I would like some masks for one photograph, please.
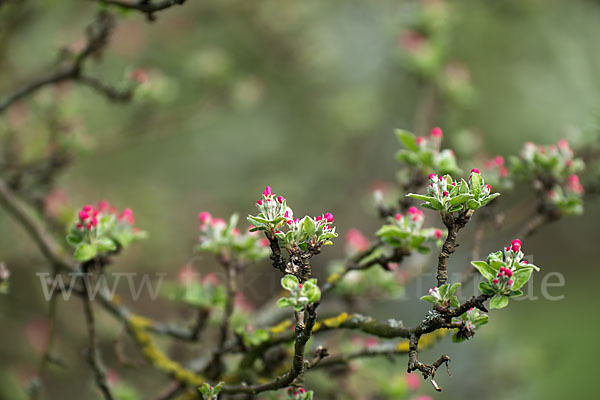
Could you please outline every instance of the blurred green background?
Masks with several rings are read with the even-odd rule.
[[[152,235],[119,258],[115,271],[175,272],[191,258],[197,235],[197,212],[207,210],[218,216],[249,213],[267,183],[304,214],[333,211],[341,238],[318,259],[322,262],[343,256],[343,233],[354,226],[372,234],[381,223],[369,207],[370,192],[376,181],[394,182],[399,166],[393,157],[399,147],[392,129],[411,129],[422,85],[409,70],[398,38],[417,13],[418,2],[380,0],[369,2],[351,0],[295,1],[191,1],[158,14],[157,22],[150,24],[138,13],[123,14],[101,62],[90,64],[90,72],[118,86],[127,84],[129,72],[140,67],[149,72],[149,89],[129,105],[110,103],[87,88],[68,85],[61,90],[47,88],[7,116],[34,154],[49,109],[53,108],[85,146],[58,183],[75,206],[107,199],[118,206],[134,208],[138,224]],[[452,27],[447,38],[449,57],[467,66],[476,97],[465,106],[444,102],[434,122],[445,130],[444,146],[454,148],[461,162],[475,156],[517,153],[525,141],[552,143],[565,136],[577,148],[593,139],[590,126],[600,105],[600,2],[580,0],[459,0],[452,2]],[[598,198],[588,198],[584,216],[567,218],[545,227],[523,246],[545,273],[557,271],[565,276],[566,286],[548,289],[551,295],[565,295],[563,300],[514,301],[509,309],[492,313],[491,322],[469,343],[453,344],[448,340],[421,355],[427,361],[443,353],[451,354],[453,376],[438,378],[445,391],[435,398],[534,399],[562,399],[568,396],[594,397],[598,330],[596,288],[600,276],[596,244],[600,238]],[[47,310],[35,272],[46,271],[45,262],[23,230],[2,211],[0,215],[0,258],[12,271],[12,292],[0,298],[0,398],[23,399],[22,388],[34,374],[40,353],[36,346],[36,322],[42,325]],[[4,96],[50,66],[61,46],[76,45],[97,7],[91,2],[34,0],[0,4],[0,92]],[[79,302],[59,303],[58,347],[69,367],[53,370],[45,398],[96,398],[82,354],[86,341]],[[403,318],[407,326],[418,322],[428,306],[417,301],[419,292],[408,286],[408,300],[380,304],[372,313],[382,318]],[[169,381],[147,367],[141,372],[123,370],[119,374],[139,387],[146,398]],[[121,329],[108,317],[100,317],[107,363],[117,365],[110,343]],[[505,230],[483,241],[482,252],[493,251],[516,233],[520,212]],[[168,303],[133,305],[136,309],[161,318],[171,316]],[[451,268],[462,269],[469,256],[467,245],[453,258]],[[541,274],[534,282],[534,293],[540,297]],[[393,366],[400,373],[406,369],[403,357]],[[207,258],[202,268],[213,269],[216,263]],[[433,394],[428,384],[420,391]],[[464,242],[473,234],[467,227]],[[270,269],[266,262],[256,268]]]

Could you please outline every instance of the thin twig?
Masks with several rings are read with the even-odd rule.
[[[94,313],[92,307],[91,301],[87,292],[85,296],[83,296],[84,314],[85,314],[88,331],[88,339],[89,341],[87,359],[94,373],[95,381],[96,384],[106,400],[113,400],[114,398],[107,381],[107,376],[106,369],[103,364],[99,351],[96,334]]]

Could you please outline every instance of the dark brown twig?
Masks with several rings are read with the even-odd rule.
[[[158,2],[154,2],[151,0],[139,0],[135,2],[130,2],[118,0],[95,0],[97,3],[109,6],[115,6],[127,10],[135,10],[144,13],[149,21],[156,21],[155,13],[166,9],[176,5],[183,5],[186,0],[163,0]]]
[[[88,339],[89,341],[87,359],[94,373],[95,381],[97,386],[106,400],[113,400],[114,398],[107,381],[107,374],[99,352],[96,334],[94,315],[90,298],[87,293],[83,296],[84,314],[85,314],[88,331]]]

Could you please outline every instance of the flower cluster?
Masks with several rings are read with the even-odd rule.
[[[247,219],[250,223],[254,225],[253,231],[262,230],[266,232],[268,236],[274,237],[289,250],[299,248],[303,251],[307,251],[310,249],[317,249],[323,245],[331,243],[330,239],[338,236],[332,224],[334,220],[332,213],[326,213],[316,217],[306,216],[302,218],[295,218],[292,209],[288,207],[286,199],[282,196],[275,195],[270,187],[267,186],[261,199],[257,201],[257,206],[259,213],[257,216],[249,215]]]
[[[395,133],[398,139],[405,148],[400,150],[395,156],[398,160],[411,166],[425,176],[430,173],[443,174],[456,174],[460,173],[453,150],[447,149],[440,150],[443,133],[440,128],[436,127],[431,130],[429,137],[416,136],[412,133],[404,130],[396,130]],[[408,174],[409,170],[403,173]],[[400,178],[407,178],[401,176]]]
[[[542,177],[552,178],[558,181],[562,181],[570,175],[583,170],[584,164],[582,160],[574,157],[574,153],[565,139],[560,139],[558,143],[545,146],[541,145],[537,145],[531,142],[525,143],[524,147],[519,157],[511,157],[511,170],[521,178]]]
[[[281,308],[290,307],[294,307],[296,311],[301,311],[306,305],[319,301],[321,296],[321,292],[314,278],[308,280],[301,284],[296,277],[292,275],[285,275],[281,281],[281,286],[286,290],[290,292],[290,296],[285,298],[280,298],[277,302],[277,306]]]
[[[205,211],[198,214],[199,226],[200,231],[199,242],[196,248],[197,251],[213,253],[214,254],[243,261],[254,262],[268,257],[270,251],[268,241],[256,233],[251,225],[246,232],[242,232],[236,227],[239,219],[238,214],[233,214],[227,223],[223,218],[215,218],[208,212]]]
[[[84,206],[77,214],[77,220],[72,226],[67,236],[67,242],[75,248],[74,257],[79,262],[89,261],[99,255],[104,255],[113,253],[137,240],[145,238],[147,234],[135,227],[135,219],[132,210],[127,208],[120,213],[106,201],[100,201],[97,206],[89,205]]]
[[[547,194],[548,201],[556,207],[564,215],[579,215],[583,213],[583,202],[582,197],[584,192],[584,188],[579,179],[578,175],[574,174],[570,174],[567,179],[564,188],[559,185],[554,186]]]
[[[474,99],[474,91],[470,78],[469,70],[461,63],[448,59],[448,41],[450,22],[452,15],[447,2],[437,1],[422,1],[420,9],[414,22],[398,37],[398,42],[404,53],[406,66],[417,75],[430,81],[437,86],[439,90],[449,101],[462,105],[467,105]]]
[[[312,400],[314,395],[313,391],[307,391],[303,388],[299,388],[291,387],[287,389],[287,399],[292,400]]]
[[[242,341],[246,347],[255,347],[268,340],[270,336],[267,330],[263,328],[256,329],[250,325],[247,324],[236,327],[235,331],[238,336]]]
[[[566,140],[562,139],[555,145],[541,146],[527,141],[520,156],[511,158],[511,172],[522,181],[534,182],[543,188],[547,196],[548,202],[556,207],[564,215],[580,214],[584,211],[582,197],[584,190],[577,173],[584,169],[584,164],[582,160],[574,157],[574,153]]]
[[[226,291],[223,285],[219,281],[218,277],[213,273],[209,273],[202,276],[190,265],[186,265],[179,270],[176,282],[170,281],[164,283],[161,287],[161,295],[171,300],[193,307],[201,309],[214,308],[222,308],[226,300]]]
[[[428,175],[430,182],[427,188],[427,194],[425,195],[411,193],[406,196],[423,201],[423,207],[446,213],[456,212],[470,210],[475,210],[486,205],[501,194],[497,193],[492,193],[491,186],[485,182],[478,169],[474,168],[471,172],[468,183],[464,179],[459,183],[453,179],[450,175],[440,176],[433,174]]]
[[[453,321],[456,322],[463,322],[464,324],[462,328],[458,329],[453,336],[453,342],[461,342],[472,337],[477,329],[484,324],[488,323],[489,319],[488,315],[481,313],[479,309],[475,308],[472,308],[460,316],[460,318],[454,318]]]
[[[513,188],[514,184],[510,177],[508,168],[505,162],[504,157],[498,155],[484,162],[484,167],[486,179],[490,185],[500,190],[508,190]]]
[[[224,382],[219,382],[217,385],[213,386],[207,383],[203,383],[198,389],[203,398],[203,400],[217,400],[224,384]]]
[[[446,284],[428,290],[428,295],[422,296],[421,299],[440,306],[444,308],[455,307],[459,307],[459,302],[457,296],[454,295],[456,291],[460,285],[460,283],[456,283],[450,286]]]
[[[416,250],[422,253],[427,253],[430,249],[424,245],[429,242],[434,242],[440,247],[443,234],[440,229],[430,228],[423,229],[424,216],[422,211],[415,206],[410,207],[405,215],[398,213],[389,218],[390,223],[383,226],[376,232],[377,236],[381,238],[384,243],[407,251]]]
[[[524,255],[521,249],[522,244],[519,239],[515,239],[504,250],[489,254],[486,261],[473,261],[472,264],[481,274],[487,280],[480,283],[479,287],[482,292],[489,295],[493,295],[490,301],[490,308],[502,308],[506,306],[510,297],[517,297],[523,294],[520,289],[525,285],[530,278],[533,270],[539,271],[539,268],[523,259]]]

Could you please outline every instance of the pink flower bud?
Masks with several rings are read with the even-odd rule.
[[[491,193],[491,185],[487,184],[486,187]]]
[[[83,229],[83,225],[80,223],[77,224],[77,229],[79,229],[79,230]]]
[[[521,247],[522,244],[520,240],[518,239],[514,239],[511,244],[512,248],[512,249],[514,252],[518,252]]]
[[[263,205],[263,201],[262,200],[258,200],[257,203],[257,205],[262,206]]]
[[[494,158],[494,161],[497,166],[501,166],[504,165],[504,158],[501,156],[499,155]]]
[[[302,284],[298,284],[298,288],[301,289],[303,288],[303,285]]]
[[[210,213],[206,211],[205,211],[198,213],[198,218],[200,223],[204,224],[210,221],[212,217]]]
[[[130,78],[140,84],[142,84],[148,81],[148,76],[147,72],[143,69],[138,68],[138,69],[133,70],[130,75]]]
[[[263,195],[266,197],[273,195],[272,188],[271,190],[270,186],[266,186],[265,191],[264,189]]]
[[[88,213],[84,211],[80,211],[79,216],[79,217],[81,220],[85,220],[89,218],[89,217]]]
[[[291,216],[289,210],[286,210],[284,214],[284,218],[289,219]]]
[[[97,217],[93,217],[91,220],[92,225],[96,226],[98,223]]]
[[[409,213],[413,215],[418,214],[419,210],[414,206],[411,206],[408,210]]]
[[[98,203],[98,209],[103,212],[109,209],[109,203],[107,201],[103,200]]]
[[[436,229],[434,232],[434,235],[436,239],[440,239],[441,238],[443,233],[442,232],[440,229]]]
[[[442,129],[438,127],[434,127],[431,131],[430,133],[432,137],[441,138],[443,134]]]
[[[557,143],[560,148],[569,148],[569,144],[568,144],[567,140],[563,139],[560,139]]]
[[[437,177],[435,173],[434,175],[433,173],[429,175],[429,179],[432,180],[436,180]]]
[[[282,204],[285,200],[286,199],[281,196],[278,196],[277,199],[278,202]]]
[[[260,245],[263,247],[267,247],[271,244],[270,243],[266,238],[262,238],[260,241]]]
[[[506,177],[508,174],[508,169],[505,167],[501,167],[499,170],[499,175],[502,177]]]
[[[394,217],[396,221],[401,221],[403,218],[402,214],[398,213],[394,215]]]
[[[508,269],[507,270],[506,268],[505,273],[508,277],[512,277],[513,273],[512,270]]]
[[[87,224],[87,229],[90,230],[93,228],[93,224],[92,223],[88,223],[90,224]]]
[[[299,218],[295,218],[294,221],[295,223],[299,223],[300,221],[300,219]]]
[[[477,168],[473,168],[471,171],[471,173],[475,173],[479,174],[480,172]]]
[[[346,235],[346,242],[348,246],[351,250],[360,251],[366,250],[370,244],[369,240],[357,229],[353,228],[348,231]]]
[[[524,264],[528,264],[528,261],[526,260],[522,260],[521,263]]]
[[[492,284],[498,284],[499,282],[499,280],[498,279],[494,279],[492,282],[494,283]]]
[[[299,391],[302,395],[303,394],[307,392],[306,391],[304,388],[300,388]]]
[[[419,135],[416,139],[416,144],[419,145],[423,144],[425,142],[425,138],[424,138],[420,136]]]
[[[332,213],[326,213],[324,214],[324,218],[328,223],[332,223],[334,220]]]
[[[291,220],[287,220],[286,223],[291,226],[293,223],[294,222],[290,219]]]
[[[444,197],[448,197],[449,196],[449,192],[447,191],[443,191],[443,195]]]
[[[220,228],[225,227],[226,223],[227,224],[225,220],[222,218],[214,218],[213,220],[212,218],[211,225],[214,227],[218,227]]]
[[[512,279],[510,279],[507,281],[507,285],[509,286],[512,286],[514,282]]]
[[[85,212],[89,212],[93,210],[93,206],[89,205],[85,205],[87,206],[84,206],[82,210]]]
[[[405,377],[406,384],[411,391],[417,391],[421,384],[421,380],[417,374],[407,373]]]

